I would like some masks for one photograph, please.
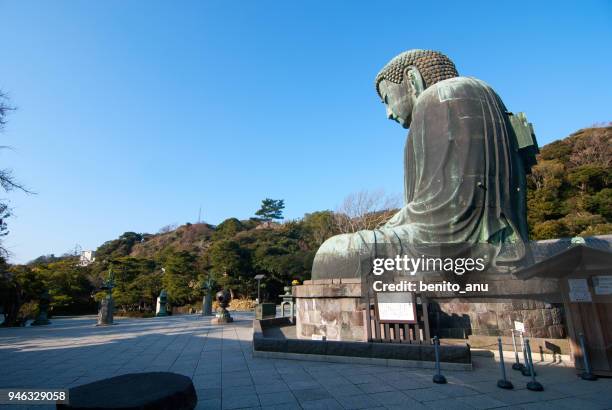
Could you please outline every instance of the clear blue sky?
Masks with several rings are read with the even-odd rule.
[[[215,224],[229,217],[249,218],[264,197],[285,198],[287,218],[299,218],[306,212],[335,208],[347,194],[367,188],[400,194],[403,188],[403,150],[406,132],[387,118],[372,86],[376,73],[390,58],[409,48],[439,49],[454,60],[461,75],[478,77],[493,86],[511,111],[525,111],[534,124],[541,145],[594,123],[612,120],[612,8],[609,1],[553,2],[493,2],[219,1],[79,1],[0,1],[0,86],[19,109],[11,115],[0,144],[15,147],[0,153],[1,167],[13,168],[20,181],[39,194],[8,193],[16,215],[8,221],[11,232],[5,241],[14,262],[25,262],[41,254],[66,252],[77,244],[90,250],[126,231],[155,232],[165,224],[194,222],[202,205],[202,220]]]

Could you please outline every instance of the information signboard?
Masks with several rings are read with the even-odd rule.
[[[414,293],[410,292],[378,292],[375,294],[376,300],[376,314],[380,323],[416,323],[416,307]]]
[[[569,290],[569,294],[570,302],[592,302],[592,297],[589,288],[588,284],[587,279],[579,278],[581,279],[568,279]]]
[[[514,329],[519,332],[525,332],[525,326],[523,322],[518,321],[514,321]]]

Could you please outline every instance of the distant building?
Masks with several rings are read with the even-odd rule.
[[[79,262],[79,266],[87,266],[94,262],[95,260],[95,252],[91,250],[85,250],[87,251],[82,251],[80,257]]]

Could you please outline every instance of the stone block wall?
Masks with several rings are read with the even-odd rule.
[[[462,338],[472,335],[495,336],[509,336],[514,326],[514,321],[524,322],[527,331],[527,335],[531,337],[561,339],[567,337],[564,315],[562,304],[549,304],[541,301],[522,299],[499,299],[494,302],[475,302],[456,299],[430,301],[429,312],[430,325],[433,335],[437,332],[440,337]]]
[[[313,335],[320,336],[324,336],[326,340],[345,341],[361,341],[365,340],[365,333],[363,315],[363,310],[359,305],[359,299],[353,298],[312,298],[308,299],[298,298],[297,315],[297,333],[299,338],[306,339],[312,339]]]
[[[296,296],[296,329],[297,337],[301,339],[310,339],[323,336],[326,340],[343,341],[363,341],[367,340],[364,322],[364,309],[361,302],[361,285],[358,279],[330,279],[326,280],[305,281],[303,286],[294,287],[294,296]]]
[[[421,294],[428,299],[429,319],[431,335],[437,335],[443,338],[466,338],[471,335],[490,336],[510,336],[515,321],[524,322],[528,336],[546,339],[563,339],[567,337],[566,325],[562,303],[546,303],[550,302],[560,302],[556,281],[535,279],[522,281],[503,274],[474,280],[487,281],[490,285],[489,297],[457,297],[451,293],[437,292]],[[362,299],[362,285],[360,279],[323,279],[306,281],[303,285],[293,287],[293,294],[296,299],[296,325],[297,337],[303,339],[312,339],[313,335],[322,336],[329,340],[352,341],[366,341],[367,331],[365,327],[365,305]],[[492,295],[504,295],[499,298]]]

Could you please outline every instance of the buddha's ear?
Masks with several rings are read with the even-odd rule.
[[[412,86],[415,91],[417,97],[423,92],[425,88],[423,79],[417,67],[415,66],[409,66],[404,69],[404,78],[408,80]]]

